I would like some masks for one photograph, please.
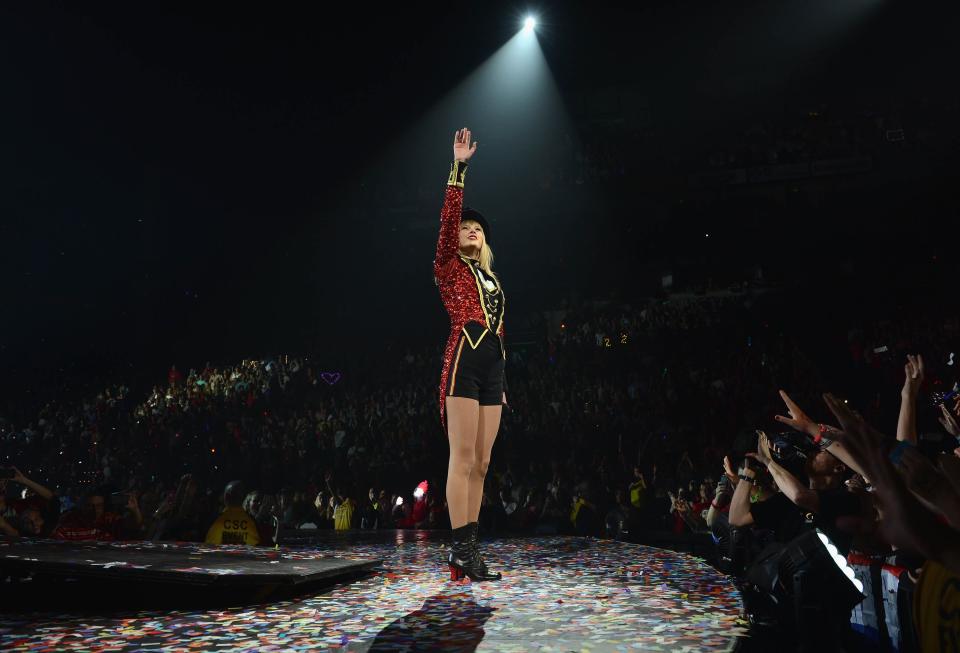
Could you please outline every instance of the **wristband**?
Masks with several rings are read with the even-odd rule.
[[[819,428],[817,434],[813,436],[814,443],[819,444],[824,437],[824,435],[827,431],[826,425],[821,423],[822,424],[818,424]]]
[[[818,433],[813,436],[813,442],[823,451],[834,443],[832,439],[825,437],[825,433],[829,432],[827,425],[820,423]]]
[[[909,441],[899,441],[892,449],[889,454],[889,459],[895,466],[899,465],[904,451],[908,448],[913,446]]]
[[[746,474],[739,474],[739,479],[747,481],[751,483],[755,482],[756,478],[754,477],[747,476]]]

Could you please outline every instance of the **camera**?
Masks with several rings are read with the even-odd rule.
[[[819,452],[819,448],[805,434],[793,431],[788,431],[775,434],[769,438],[772,456],[781,464],[787,464],[799,461],[802,462],[815,455]]]

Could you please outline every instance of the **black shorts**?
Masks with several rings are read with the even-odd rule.
[[[499,337],[484,326],[475,322],[468,322],[461,331],[451,364],[445,391],[446,396],[464,397],[478,400],[480,405],[501,405],[504,390],[503,381],[505,365]]]

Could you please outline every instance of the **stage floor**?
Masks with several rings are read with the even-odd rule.
[[[103,612],[6,614],[0,623],[0,651],[301,651],[326,649],[352,651],[730,651],[747,631],[740,594],[728,579],[694,557],[663,550],[595,538],[545,537],[484,541],[488,565],[503,572],[503,581],[486,583],[450,582],[445,565],[440,564],[448,534],[419,531],[381,531],[341,535],[323,534],[301,553],[309,558],[309,550],[340,553],[354,559],[383,560],[385,565],[367,577],[289,601],[226,609]]]
[[[298,585],[362,573],[380,565],[380,560],[352,560],[341,557],[318,557],[314,550],[307,559],[295,552],[237,545],[221,546],[159,542],[74,542],[50,540],[24,540],[0,537],[0,572],[6,569],[16,572],[53,575],[81,579],[171,584],[226,588],[241,586]]]

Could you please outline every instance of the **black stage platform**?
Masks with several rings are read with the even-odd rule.
[[[135,583],[164,583],[209,586],[231,586],[296,585],[358,574],[373,569],[383,561],[376,559],[353,559],[313,552],[308,557],[301,552],[239,546],[215,546],[189,543],[145,542],[102,543],[20,539],[0,537],[0,575],[57,577],[64,578],[105,579]]]

